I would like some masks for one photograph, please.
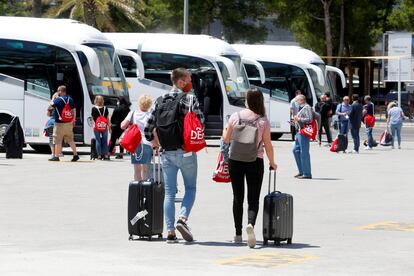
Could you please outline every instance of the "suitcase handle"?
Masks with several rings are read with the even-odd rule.
[[[157,180],[158,179],[161,183],[161,161],[160,152],[158,154],[158,162],[156,162],[156,155],[157,149],[153,148],[153,157],[154,163],[153,168],[153,172],[154,182],[156,178]],[[156,165],[158,165],[158,170],[157,174],[158,178],[157,178],[156,177]],[[158,183],[158,184],[162,184],[160,183]]]
[[[271,167],[269,167],[269,176],[268,189],[268,193],[270,194],[271,178],[272,180],[271,174],[272,176],[272,170],[274,175],[273,187],[273,191],[276,191],[276,170],[275,170]]]

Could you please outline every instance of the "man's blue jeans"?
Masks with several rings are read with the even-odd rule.
[[[369,127],[366,125],[366,129],[367,137],[368,147],[372,148],[373,146],[373,136],[372,134],[373,128]]]
[[[306,137],[299,133],[296,136],[294,145],[293,152],[299,173],[300,174],[304,176],[312,176],[311,171],[311,163],[309,149],[309,138]]]
[[[346,136],[348,135],[349,121],[347,120],[343,120],[345,121],[339,121],[339,133],[344,135]]]
[[[359,152],[360,142],[360,138],[359,131],[360,133],[360,128],[351,128],[351,133],[354,145],[354,150],[357,152]]]
[[[165,219],[168,231],[171,231],[175,229],[175,200],[177,188],[177,175],[179,169],[183,177],[185,189],[185,193],[180,210],[179,217],[188,218],[194,203],[196,194],[197,166],[197,157],[196,153],[187,153],[180,149],[175,151],[164,151],[161,156],[162,167],[165,185],[165,194],[164,207]]]

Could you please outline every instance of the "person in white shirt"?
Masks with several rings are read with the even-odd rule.
[[[148,169],[148,166],[151,161],[153,153],[152,147],[152,143],[146,140],[144,133],[144,129],[147,122],[151,114],[149,111],[151,107],[153,102],[151,97],[147,95],[141,95],[138,101],[138,110],[134,111],[130,111],[128,115],[121,124],[121,128],[126,129],[132,123],[137,125],[141,132],[142,136],[142,140],[140,144],[137,148],[135,153],[131,153],[131,162],[134,166],[134,180],[138,181],[147,179],[148,177],[147,173]]]
[[[388,115],[387,122],[387,126],[389,126],[391,132],[392,138],[392,148],[394,149],[395,136],[397,136],[398,144],[398,148],[401,149],[401,131],[403,123],[403,121],[405,117],[403,110],[399,107],[398,106],[396,102],[392,102],[388,105],[387,110]]]

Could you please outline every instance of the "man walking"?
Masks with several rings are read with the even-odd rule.
[[[331,104],[327,102],[327,98],[326,94],[321,96],[321,101],[317,103],[317,105],[315,109],[315,111],[319,113],[321,118],[319,126],[319,144],[321,145],[322,140],[322,136],[323,128],[327,137],[328,144],[329,146],[332,142],[332,138],[330,128],[330,116],[332,113],[332,106]]]
[[[374,105],[371,101],[371,98],[368,94],[364,99],[365,104],[363,108],[363,114],[364,118],[368,115],[374,116]],[[365,150],[372,150],[374,142],[373,135],[372,136],[373,127],[368,125],[365,121],[365,125],[367,136],[367,140],[368,144]]]
[[[361,124],[363,113],[363,107],[359,102],[359,96],[358,94],[354,94],[353,96],[352,94],[352,103],[351,107],[352,107],[351,111],[349,115],[349,121],[351,125],[351,133],[354,145],[354,150],[353,148],[352,153],[356,153],[357,154],[359,153],[360,141],[360,135],[359,135]]]
[[[197,156],[195,152],[186,152],[182,150],[183,140],[183,118],[190,108],[195,113],[202,124],[204,123],[204,117],[199,107],[199,104],[195,96],[186,94],[192,89],[191,74],[188,70],[182,68],[172,70],[171,79],[173,86],[172,90],[168,93],[157,99],[153,110],[144,129],[145,136],[148,141],[154,141],[154,132],[160,141],[162,152],[161,158],[163,174],[165,183],[165,192],[164,211],[168,234],[167,239],[167,243],[173,243],[178,242],[175,231],[175,200],[178,170],[180,170],[184,180],[185,192],[176,226],[177,229],[185,240],[189,242],[193,241],[193,236],[187,224],[188,219],[195,200],[196,190],[197,168]],[[158,146],[155,141],[154,146]]]
[[[54,108],[55,112],[54,111],[55,124],[53,130],[53,142],[55,146],[55,150],[54,157],[50,158],[49,161],[60,161],[59,157],[62,152],[62,147],[63,141],[66,141],[70,146],[73,152],[73,157],[71,161],[74,162],[78,161],[79,159],[74,141],[73,128],[76,118],[76,110],[74,101],[71,97],[67,96],[66,91],[66,86],[61,85],[63,86],[59,86],[57,91],[59,95],[51,104],[50,107]]]
[[[348,96],[343,97],[343,103],[338,105],[336,111],[337,116],[338,114],[339,126],[339,133],[344,135],[347,136],[349,128],[349,115],[351,111],[351,109],[350,100]]]

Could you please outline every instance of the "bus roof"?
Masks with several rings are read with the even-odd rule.
[[[68,19],[51,19],[41,18],[19,17],[12,17],[0,16],[0,26],[11,26],[8,28],[1,28],[0,34],[0,38],[5,39],[12,39],[28,41],[35,41],[74,50],[73,45],[93,43],[112,45],[111,41],[107,39],[105,35],[98,30],[92,27],[74,20]]]
[[[140,51],[149,52],[159,52],[202,57],[209,57],[228,55],[241,55],[228,43],[215,37],[204,35],[165,34],[163,33],[106,33],[107,37],[119,48],[134,50],[140,49]]]
[[[274,62],[290,64],[291,63],[298,63],[302,64],[306,63],[315,64],[324,64],[324,61],[314,52],[304,48],[298,46],[266,45],[257,45],[237,44],[233,44],[234,48],[238,51],[245,57],[251,58],[260,61]]]

